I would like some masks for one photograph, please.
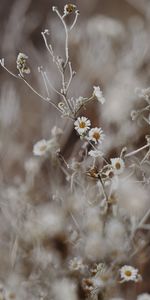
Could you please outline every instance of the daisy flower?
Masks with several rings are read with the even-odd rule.
[[[104,104],[105,100],[104,95],[103,97],[102,91],[101,91],[99,86],[95,86],[93,87],[94,89],[93,94],[94,94],[98,101],[102,104]]]
[[[74,122],[75,128],[76,131],[81,135],[85,134],[89,129],[91,125],[91,121],[85,117],[83,115],[82,117],[78,117],[76,121]]]
[[[89,132],[89,136],[88,139],[95,142],[95,144],[100,143],[101,143],[104,138],[104,134],[102,129],[100,128],[94,127],[96,128],[92,128]]]
[[[112,159],[111,160],[111,164],[115,174],[118,175],[122,173],[123,173],[125,166],[125,165],[124,161],[120,158],[114,158]]]
[[[48,141],[47,141],[44,139],[43,139],[39,141],[34,145],[33,150],[33,154],[37,156],[41,156],[45,155],[49,147],[48,146]]]
[[[122,279],[122,281],[120,282],[134,281],[136,282],[138,279],[139,278],[138,269],[135,269],[134,267],[126,265],[123,265],[125,266],[121,267],[120,271],[120,275]]]
[[[147,293],[143,293],[143,294],[138,295],[137,300],[150,300],[150,294]]]

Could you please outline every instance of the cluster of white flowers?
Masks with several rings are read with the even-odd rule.
[[[78,117],[76,121],[74,122],[75,130],[77,131],[81,138],[85,138],[87,141],[92,142],[95,144],[98,144],[98,147],[103,141],[105,136],[102,129],[97,127],[93,128],[90,129],[91,123],[91,121],[87,118],[83,116],[82,117]],[[94,145],[94,151],[93,149],[88,152],[88,154],[92,157],[99,157],[104,156],[100,148],[96,149]]]

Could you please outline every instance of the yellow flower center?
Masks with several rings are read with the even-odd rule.
[[[115,165],[116,170],[117,169],[120,169],[121,167],[120,162],[117,162]]]
[[[79,125],[80,128],[85,128],[86,126],[85,122],[81,121]]]
[[[97,142],[100,138],[100,133],[98,132],[95,132],[93,135],[93,137]]]
[[[45,151],[47,146],[46,145],[42,145],[40,148],[40,151]]]
[[[125,273],[126,276],[130,277],[132,274],[133,273],[129,270],[126,270]]]

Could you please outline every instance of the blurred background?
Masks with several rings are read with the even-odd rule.
[[[88,105],[86,110],[81,113],[91,119],[92,125],[102,127],[107,137],[104,147],[107,157],[118,155],[123,146],[127,146],[130,151],[145,144],[145,134],[150,133],[146,123],[139,126],[132,122],[130,114],[131,110],[144,105],[138,98],[135,92],[135,88],[145,88],[149,86],[150,74],[150,0],[82,0],[80,1],[73,1],[80,13],[78,21],[69,38],[70,58],[74,69],[77,73],[71,85],[69,95],[74,98],[90,96],[93,90],[93,85],[99,85],[103,91],[106,101],[105,105],[101,106],[96,103]],[[25,162],[32,157],[32,150],[34,143],[43,138],[47,139],[51,138],[51,129],[55,125],[65,130],[60,142],[61,150],[68,162],[73,156],[77,157],[81,142],[74,131],[72,123],[65,119],[60,118],[59,113],[51,106],[43,101],[30,91],[24,83],[10,76],[5,70],[0,67],[0,178],[1,186],[12,184],[19,185],[25,178]],[[53,46],[55,53],[63,57],[64,53],[64,31],[60,21],[51,9],[53,5],[57,6],[62,13],[66,1],[60,0],[1,0],[0,11],[0,58],[5,58],[5,65],[17,75],[16,58],[19,52],[25,53],[28,57],[28,63],[32,73],[26,76],[27,81],[42,94],[46,96],[41,76],[38,71],[38,66],[43,66],[47,70],[50,81],[56,88],[60,89],[60,77],[45,47],[41,32],[46,28],[50,30],[49,41]],[[48,197],[45,193],[48,180],[40,175],[37,180],[35,196],[37,203],[41,197]],[[51,97],[57,104],[60,100],[57,94],[50,90]],[[148,288],[149,283],[146,279],[142,284],[141,291]],[[73,20],[68,17],[68,25]],[[44,175],[48,171],[44,165]]]

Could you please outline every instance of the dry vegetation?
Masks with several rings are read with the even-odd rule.
[[[150,90],[149,86],[150,72],[150,46],[149,42],[150,26],[150,13],[149,0],[122,0],[122,7],[118,1],[106,1],[77,1],[72,4],[67,4],[63,1],[45,3],[38,1],[37,5],[31,0],[13,1],[8,10],[9,0],[3,3],[1,24],[0,117],[0,269],[0,300],[112,300],[150,300],[149,280],[150,276],[150,196]]]

